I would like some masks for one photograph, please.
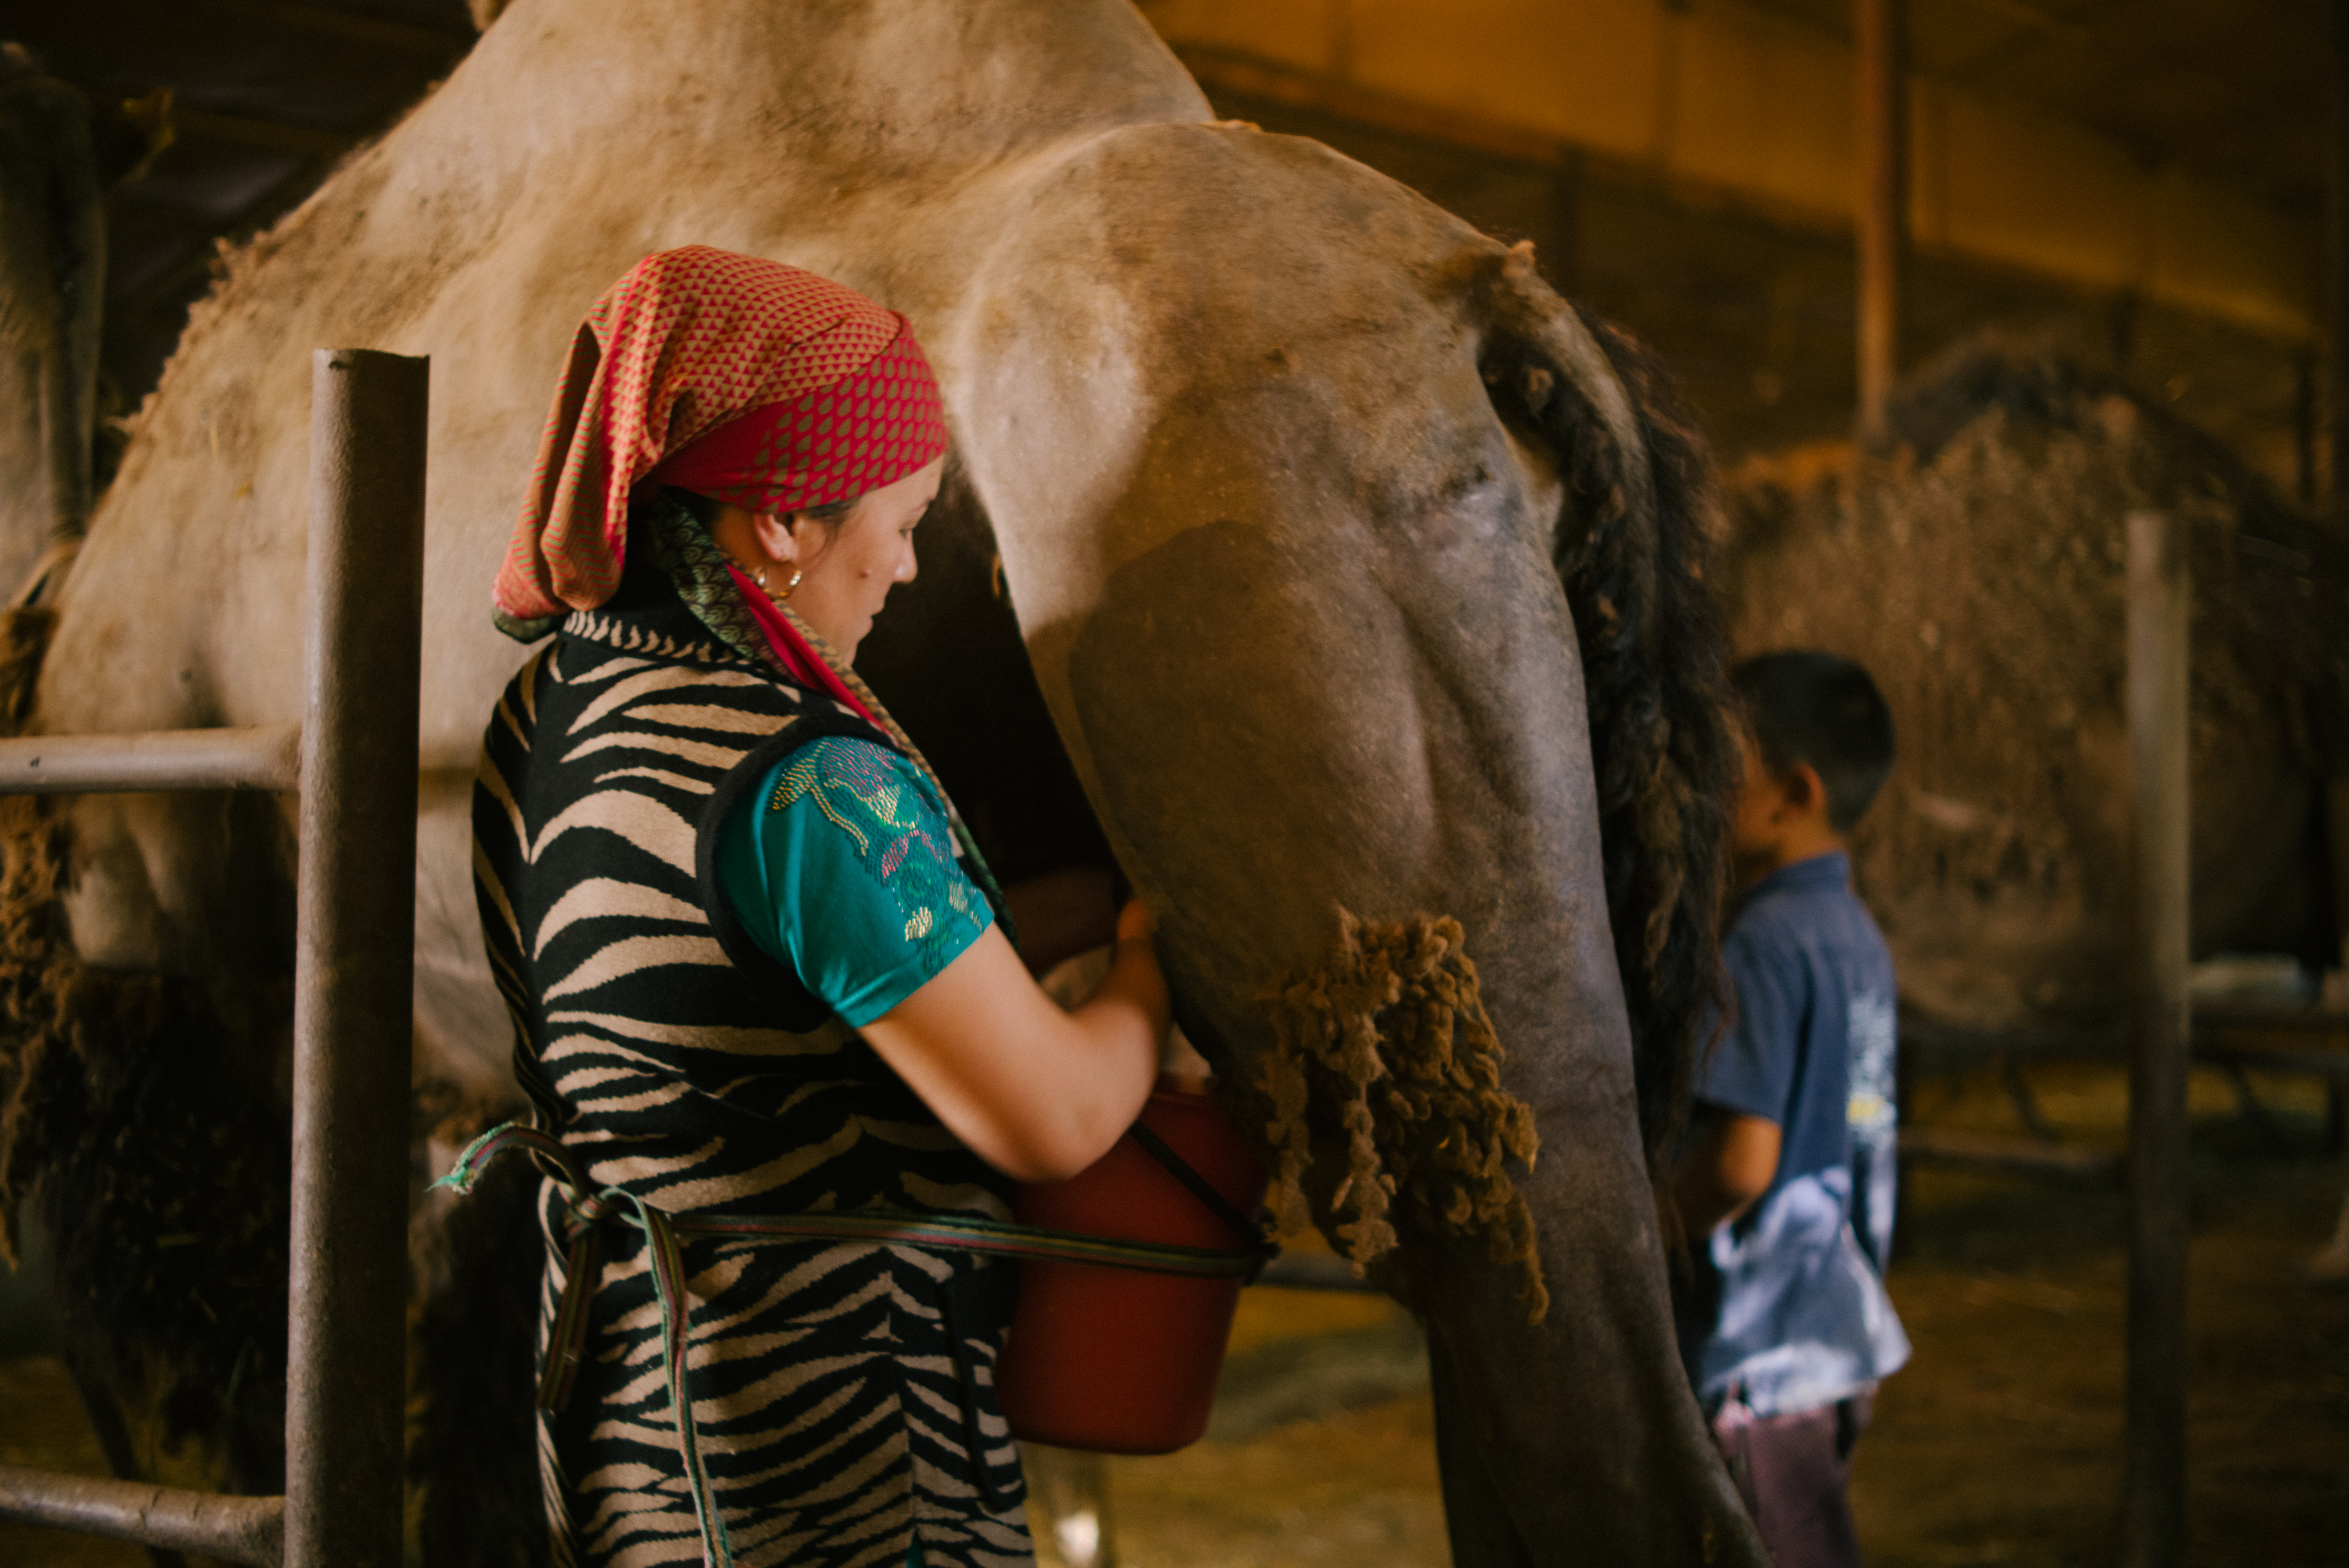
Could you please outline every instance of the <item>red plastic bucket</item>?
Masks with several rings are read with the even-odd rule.
[[[1016,1437],[1059,1447],[1125,1454],[1165,1454],[1197,1441],[1206,1428],[1241,1284],[1240,1277],[1193,1278],[1088,1264],[1023,1261],[1017,1313],[995,1377],[1001,1405]],[[1227,1250],[1246,1248],[1257,1238],[1237,1234],[1128,1134],[1096,1163],[1066,1182],[1018,1188],[1013,1207],[1020,1222],[1110,1238]],[[1207,1096],[1182,1091],[1163,1077],[1139,1119],[1243,1215],[1255,1212],[1267,1174],[1256,1154]]]

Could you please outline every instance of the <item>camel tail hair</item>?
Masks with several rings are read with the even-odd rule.
[[[1642,450],[1623,450],[1574,378],[1523,363],[1495,386],[1517,391],[1520,408],[1555,449],[1568,492],[1554,559],[1576,621],[1594,757],[1607,902],[1630,1020],[1642,1137],[1651,1174],[1661,1174],[1684,1117],[1701,1034],[1720,1013],[1719,922],[1727,873],[1729,810],[1740,768],[1723,618],[1715,599],[1713,554],[1722,530],[1722,498],[1707,443],[1660,363],[1622,331],[1582,315],[1634,408]]]

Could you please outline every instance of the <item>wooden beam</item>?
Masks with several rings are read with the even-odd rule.
[[[2038,6],[2017,0],[1971,0],[1975,7],[2036,33],[2054,38],[2071,46],[2085,47],[2093,43],[2093,34],[2087,26],[2058,17]]]
[[[2327,92],[2327,189],[2323,296],[2326,335],[2325,397],[2329,406],[2330,511],[2336,525],[2349,526],[2349,0],[2333,0],[2330,10],[2330,46]]]
[[[1386,130],[1443,143],[1533,166],[1556,170],[1578,165],[1579,150],[1568,140],[1520,128],[1506,121],[1428,105],[1322,74],[1308,73],[1234,51],[1206,46],[1175,44],[1173,52],[1201,87],[1330,114]]]
[[[277,181],[222,225],[199,227],[203,240],[174,264],[120,302],[108,304],[109,320],[129,321],[171,304],[189,284],[211,273],[219,258],[221,242],[237,245],[299,203],[319,183],[324,172],[314,163],[305,161]]]
[[[455,32],[365,16],[295,0],[204,0],[208,9],[237,18],[269,24],[376,47],[450,59],[464,55],[477,39],[474,34]]]
[[[175,130],[190,139],[212,140],[331,160],[340,158],[361,141],[360,136],[342,131],[297,126],[233,115],[221,114],[181,106],[174,108],[172,119]]]
[[[1908,161],[1905,0],[1857,0],[1856,103],[1861,178],[1857,223],[1858,242],[1857,354],[1858,432],[1863,443],[1885,438],[1885,413],[1899,368],[1904,282],[1908,257]]]
[[[2137,963],[2134,966],[2129,1108],[2129,1275],[2122,1548],[2124,1568],[2179,1568],[2184,1562],[2188,1357],[2189,1147],[2186,1095],[2191,1031],[2187,980],[2189,951],[2189,624],[2191,597],[2186,521],[2175,514],[2147,511],[2128,516],[2127,692],[2133,803]]]

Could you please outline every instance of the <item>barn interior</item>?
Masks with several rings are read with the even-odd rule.
[[[1532,255],[1559,294],[1644,342],[1676,378],[1725,479],[1728,558],[1750,562],[1767,527],[1850,528],[1916,475],[2013,468],[2005,490],[1937,514],[1983,637],[2032,638],[1992,557],[2036,563],[2031,616],[2095,603],[2119,626],[2127,511],[2223,512],[2231,543],[2196,580],[2239,593],[2230,609],[2195,609],[2195,634],[2245,649],[2234,694],[2296,681],[2290,701],[2227,696],[2256,738],[2226,743],[2286,781],[2262,795],[2195,764],[2194,785],[2247,822],[2305,821],[2303,835],[2196,843],[2194,874],[2213,889],[2237,866],[2240,914],[2195,934],[2195,1042],[2174,1184],[2187,1218],[2182,1510],[2145,1563],[2349,1564],[2349,1221],[2342,1189],[2349,1006],[2341,974],[2349,881],[2349,665],[2343,316],[2349,278],[2349,4],[2294,0],[1140,0],[1140,9],[1224,118],[1325,143]],[[1977,800],[1898,773],[1857,859],[1863,896],[1920,943],[1933,918],[1903,887],[1974,885],[2001,912],[2041,884],[2109,918],[2104,990],[1971,990],[1961,958],[1903,1016],[1901,1225],[1887,1282],[1916,1357],[1884,1386],[1853,1462],[1852,1493],[1865,1559],[1886,1568],[2107,1563],[2122,1553],[2128,1456],[2141,1454],[2128,1326],[2145,1300],[2129,1253],[2146,1195],[2130,1181],[2127,847],[2076,824],[2051,849],[2024,786]],[[495,0],[122,0],[17,8],[0,33],[96,106],[108,193],[98,481],[121,459],[190,316],[236,253],[434,90],[499,22]],[[1309,1235],[1242,1299],[1206,1439],[1175,1455],[1040,1460],[1030,1480],[1039,1556],[1066,1568],[1448,1562],[1423,1339],[1406,1310],[1365,1290]],[[1899,721],[1937,749],[2041,753],[2041,728],[2113,763],[2098,779],[2126,793],[2122,646],[2007,658],[2028,699],[1951,670],[1963,636],[1924,596],[1884,601],[1903,650],[1880,674]],[[109,1475],[123,1458],[73,1393],[36,1237],[0,1290],[0,1464]],[[133,1564],[140,1547],[8,1521],[0,1497],[0,1559],[28,1563]],[[1833,614],[1778,618],[1732,613],[1739,653],[1839,635]],[[2039,927],[1968,915],[1967,939],[2040,945]],[[2070,452],[2062,485],[2026,464]]]

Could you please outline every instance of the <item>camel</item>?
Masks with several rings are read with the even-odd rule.
[[[1280,1148],[1291,1220],[1318,1222],[1426,1320],[1450,1532],[1460,1563],[1763,1562],[1675,1355],[1651,1167],[1711,993],[1725,794],[1735,769],[1703,564],[1713,496],[1702,450],[1642,355],[1550,292],[1531,263],[1392,182],[1313,143],[1215,120],[1197,88],[1124,0],[518,1],[441,88],[251,248],[196,313],[62,587],[30,728],[53,734],[261,723],[297,716],[307,350],[351,345],[433,356],[416,951],[419,1057],[446,1100],[503,1099],[510,1032],[481,956],[465,814],[482,722],[521,655],[489,626],[486,596],[576,320],[603,286],[647,252],[692,241],[769,255],[843,280],[909,315],[940,372],[958,451],[950,500],[926,529],[924,575],[869,644],[872,674],[1011,875],[1052,870],[1104,845],[1154,907],[1185,1030],[1218,1067],[1237,1115]],[[217,1485],[272,1487],[281,1359],[289,825],[283,801],[115,797],[10,818],[0,991],[9,998],[14,1107],[0,1171],[78,1221],[65,1278],[132,1281],[82,1315],[121,1395]],[[536,1264],[489,1209],[449,1222],[424,1252],[425,1307],[485,1334],[505,1318],[457,1305]],[[428,1375],[419,1465],[528,1469],[527,1449],[456,1450],[431,1434],[485,1429]],[[1421,1072],[1456,1043],[1460,1092],[1435,1082],[1436,1126],[1367,1079]],[[429,1560],[487,1560],[507,1546],[442,1518]]]

